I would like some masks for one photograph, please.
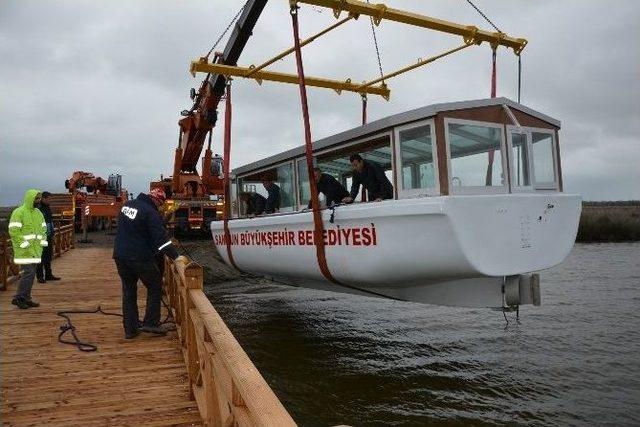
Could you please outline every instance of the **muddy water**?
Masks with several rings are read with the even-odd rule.
[[[206,289],[210,299],[271,386],[300,425],[321,426],[340,424],[359,425],[580,425],[640,425],[640,244],[578,244],[564,264],[542,274],[542,307],[523,307],[519,326],[511,314],[507,326],[501,313],[487,310],[440,307],[285,287],[259,278],[239,276],[215,261],[213,251],[205,244],[190,244],[187,250],[209,266]]]

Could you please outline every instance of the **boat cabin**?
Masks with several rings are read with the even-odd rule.
[[[558,139],[559,121],[505,98],[487,99],[430,105],[381,119],[317,141],[313,145],[316,165],[342,183],[350,191],[353,171],[348,157],[357,153],[364,159],[381,165],[393,186],[395,199],[455,195],[472,195],[531,192],[562,192],[562,180]],[[262,180],[271,180],[280,187],[280,213],[293,212],[306,207],[310,198],[310,191],[304,145],[232,170],[232,186],[231,191],[233,217],[246,217],[247,207],[239,195],[243,193],[254,192],[267,196]],[[356,202],[366,200],[361,189]]]

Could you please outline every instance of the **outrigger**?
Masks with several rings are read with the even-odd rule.
[[[559,140],[560,121],[506,98],[496,98],[495,59],[498,46],[511,48],[519,57],[528,41],[499,32],[489,32],[412,13],[353,0],[290,1],[295,47],[258,66],[245,67],[207,62],[206,57],[192,63],[191,72],[208,72],[226,79],[224,170],[225,206],[224,221],[210,223],[214,244],[223,259],[240,270],[271,275],[293,285],[436,304],[509,308],[540,302],[538,271],[552,267],[565,260],[575,240],[581,207],[580,196],[563,193]],[[375,25],[384,19],[463,36],[463,45],[365,83],[305,77],[300,47],[361,14],[369,17]],[[231,76],[295,83],[299,85],[304,122],[305,145],[229,171],[231,136]],[[460,50],[487,42],[493,51],[492,98],[432,105],[366,123],[366,95],[390,96],[386,80]],[[354,152],[382,166],[394,187],[394,200],[322,207],[311,169],[316,165],[349,187],[352,174],[348,159]],[[363,97],[363,125],[312,143],[306,95],[307,85],[358,93]],[[249,218],[239,195],[246,191],[260,191],[260,182],[266,178],[277,182],[281,192],[281,208],[278,214]],[[300,41],[298,23],[298,6],[300,2],[333,9],[337,20],[343,11],[349,15],[316,36]],[[263,69],[289,53],[296,53],[297,74],[274,73]],[[248,2],[238,25],[250,12],[254,2]],[[312,210],[304,209],[311,200]]]

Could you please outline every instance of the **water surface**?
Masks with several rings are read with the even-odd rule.
[[[251,278],[208,284],[207,293],[225,321],[288,410],[301,426],[320,426],[347,424],[356,426],[390,425],[636,425],[640,425],[640,243],[622,244],[578,244],[564,264],[541,274],[542,307],[524,306],[520,312],[521,325],[516,324],[514,314],[508,314],[509,326],[500,311],[443,307],[285,287]]]

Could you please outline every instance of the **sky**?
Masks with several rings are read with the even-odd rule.
[[[0,205],[15,205],[28,187],[64,193],[64,180],[76,170],[89,171],[106,178],[111,173],[122,173],[125,187],[135,193],[148,190],[149,181],[171,174],[181,110],[190,108],[189,88],[198,87],[204,75],[193,78],[188,72],[189,62],[205,54],[244,2],[238,1],[204,0],[60,1],[2,0],[0,10]],[[640,2],[634,0],[598,1],[576,0],[477,0],[473,1],[504,33],[530,41],[522,55],[522,104],[562,121],[560,141],[565,192],[581,194],[585,200],[623,200],[640,198]],[[234,83],[234,102],[232,168],[304,144],[298,86],[238,79]],[[369,98],[369,121],[430,104],[490,97],[491,48],[485,43],[388,81],[392,99]],[[362,17],[303,48],[306,75],[363,82],[379,74],[369,19]],[[391,71],[462,44],[460,37],[383,21],[376,31],[384,72]],[[313,139],[319,139],[360,125],[360,95],[310,88],[308,92]],[[292,45],[292,32],[287,0],[270,0],[237,64],[258,64]],[[489,30],[493,29],[465,0],[387,1],[386,5]],[[517,100],[517,58],[510,49],[498,49],[498,95]],[[330,10],[304,5],[300,11],[301,37],[309,36],[336,21]],[[285,58],[270,69],[295,73],[294,58]],[[213,152],[222,152],[222,119],[213,137]],[[216,49],[223,50],[225,39]]]

